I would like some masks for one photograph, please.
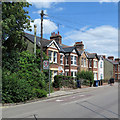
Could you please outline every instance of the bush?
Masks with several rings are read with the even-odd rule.
[[[4,56],[4,59],[8,62],[4,62],[3,67],[3,74],[2,72],[3,80],[3,94],[2,98],[4,103],[19,102],[24,102],[24,101],[32,99],[38,97],[43,97],[47,96],[46,88],[47,89],[48,89],[46,84],[45,79],[47,79],[47,78],[43,72],[40,72],[39,65],[40,67],[39,63],[36,63],[39,61],[38,58],[35,58],[34,54],[32,54],[27,51],[23,51],[23,52],[14,54],[10,56],[14,56],[17,54],[17,58],[16,56],[15,59],[11,57],[9,60],[9,56]],[[10,63],[12,67],[7,67]],[[12,64],[12,60],[14,62],[15,60],[15,63]],[[17,70],[16,68],[17,65]],[[15,67],[15,71],[14,69]]]
[[[37,98],[46,97],[47,97],[47,92],[45,90],[41,89],[34,89],[34,93],[35,93]]]
[[[33,89],[27,81],[23,79],[19,79],[18,75],[14,73],[15,74],[12,74],[8,76],[6,75],[5,77],[4,75],[2,89],[2,97],[3,103],[19,102],[24,102],[24,101],[32,99],[34,96],[35,98],[35,94],[33,94],[32,89]]]
[[[88,85],[86,86],[93,84],[94,82],[94,76],[93,72],[89,71],[80,71],[82,72],[78,72],[76,78],[76,79],[80,80],[83,79],[83,80],[82,84],[84,85]]]
[[[63,87],[74,88],[75,87],[74,78],[75,77],[70,76],[56,75],[54,78],[53,87],[57,88],[61,88],[63,85]]]

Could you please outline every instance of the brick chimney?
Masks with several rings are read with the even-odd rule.
[[[104,55],[102,55],[105,60],[106,58],[106,56]]]
[[[114,56],[108,56],[108,59],[113,60],[114,60]]]
[[[52,34],[51,32],[50,40],[55,40],[58,44],[62,44],[62,37],[63,36],[59,35],[59,31],[58,33],[53,32]]]
[[[77,48],[78,48],[82,50],[84,50],[84,45],[82,41],[80,42],[75,42],[75,45],[73,45]]]

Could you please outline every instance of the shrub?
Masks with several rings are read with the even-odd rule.
[[[8,62],[4,62],[3,66],[3,70],[2,74],[3,78],[2,83],[3,81],[3,94],[2,98],[4,103],[19,102],[24,102],[24,101],[32,99],[36,97],[44,97],[47,95],[46,88],[47,90],[47,86],[45,80],[47,78],[43,72],[40,72],[39,66],[40,66],[38,62],[40,58],[35,58],[34,54],[32,54],[27,51],[24,51],[20,53],[17,53],[17,57],[15,56],[16,54],[11,55],[7,56],[8,55],[4,56],[5,61],[7,61]],[[9,58],[9,56],[13,56],[13,58]],[[11,66],[13,67],[7,67],[7,65]],[[13,65],[12,63],[13,61]],[[16,68],[17,66],[17,70]]]
[[[34,93],[35,92],[37,98],[46,97],[47,97],[47,92],[45,90],[41,89],[35,89]]]
[[[78,72],[76,78],[76,79],[81,80],[79,79],[83,79],[83,84],[86,85],[90,85],[94,83],[94,76],[93,72],[89,71],[80,71],[82,72]]]
[[[23,102],[27,100],[31,99],[36,96],[35,95],[35,94],[32,93],[32,89],[33,89],[27,81],[23,79],[19,79],[18,75],[14,73],[12,74],[8,76],[6,76],[8,75],[4,76],[2,91],[2,97],[3,103],[19,102]]]
[[[71,76],[70,76],[56,75],[54,78],[53,87],[57,88],[61,88],[63,85],[63,87],[74,88],[75,87],[74,78]]]

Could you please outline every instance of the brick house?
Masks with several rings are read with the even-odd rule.
[[[88,70],[93,72],[94,74],[94,81],[98,80],[98,57],[96,53],[88,53],[87,51],[88,59]]]
[[[76,42],[74,46],[75,46],[78,56],[78,71],[80,71],[84,70],[84,71],[88,70],[88,62],[87,53],[85,51],[83,42],[82,41],[80,42]]]
[[[52,72],[52,81],[54,80],[54,76],[59,74],[58,71],[59,68],[61,68],[63,75],[64,73],[64,50],[62,48],[61,43],[62,39],[61,39],[62,37],[58,34],[52,33],[54,34],[51,34],[50,40],[44,39],[41,40],[40,37],[37,37],[36,39],[36,43],[37,47],[41,47],[40,46],[39,40],[40,41],[42,42],[43,50],[46,54],[48,56],[49,56],[50,61],[51,65],[50,63],[50,69]],[[26,33],[25,34],[25,39],[27,39],[28,46],[27,49],[31,49],[30,50],[32,53],[33,51],[34,35],[33,35]]]
[[[70,46],[72,47],[63,47],[63,49],[65,52],[64,51],[65,56],[64,69],[66,77],[67,76],[71,76],[75,77],[77,72],[78,66],[78,56],[76,50],[74,46]]]

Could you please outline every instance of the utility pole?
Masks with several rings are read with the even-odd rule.
[[[42,69],[43,65],[42,67],[43,57],[43,52],[42,54],[43,50],[42,42],[43,36],[43,21],[44,11],[42,10],[40,14],[41,16],[41,41],[40,39],[41,47],[41,71],[42,73]]]
[[[36,57],[36,30],[37,26],[35,24],[34,27],[34,53]]]

